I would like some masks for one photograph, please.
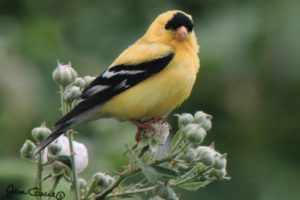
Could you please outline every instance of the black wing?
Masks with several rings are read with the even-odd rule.
[[[66,122],[74,117],[79,115],[88,110],[107,101],[113,97],[134,86],[142,81],[159,72],[167,66],[174,56],[174,52],[167,55],[147,62],[134,65],[129,65],[123,64],[114,66],[108,69],[95,79],[90,85],[90,86],[83,91],[81,97],[83,100],[72,110],[57,122],[56,125]]]

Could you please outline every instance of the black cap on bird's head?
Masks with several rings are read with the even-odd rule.
[[[162,41],[168,41],[172,40],[177,41],[186,41],[193,32],[194,24],[191,16],[190,15],[179,10],[171,10],[173,11],[168,11],[159,15],[154,21],[149,28],[146,34],[146,37],[151,40]]]
[[[188,16],[181,12],[176,12],[170,20],[166,23],[165,28],[165,29],[170,30],[176,31],[176,30],[182,26],[186,27],[189,33],[190,32],[193,30],[194,25],[192,19],[191,20]]]

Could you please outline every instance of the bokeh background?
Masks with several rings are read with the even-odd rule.
[[[71,61],[73,66],[81,76],[98,74],[106,68],[120,52],[143,34],[151,21],[160,13],[172,9],[180,9],[193,15],[195,26],[195,31],[200,42],[201,70],[192,95],[175,113],[188,112],[193,113],[198,110],[202,110],[213,115],[213,128],[204,143],[209,144],[214,141],[219,151],[228,153],[228,173],[233,178],[229,181],[216,182],[196,192],[181,192],[181,199],[190,200],[196,199],[217,200],[300,200],[299,184],[300,174],[300,41],[300,0],[233,0],[219,1],[215,0],[163,1],[157,0],[147,1],[137,0],[115,1],[106,0],[74,1],[0,0],[0,165],[0,189],[1,199],[5,199],[5,187],[11,183],[28,186],[32,185],[34,168],[32,164],[19,158],[19,150],[25,139],[30,138],[31,129],[44,121],[50,126],[60,117],[58,89],[56,84],[52,81],[51,74],[58,60],[65,63]],[[101,120],[79,128],[81,134],[75,138],[87,145],[90,153],[90,164],[81,177],[89,180],[94,172],[101,171],[112,172],[126,162],[124,142],[133,143],[135,128],[127,123],[120,123],[113,120]],[[169,120],[174,124],[175,118],[170,115]]]

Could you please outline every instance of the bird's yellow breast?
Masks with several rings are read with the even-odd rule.
[[[147,120],[153,118],[167,115],[184,101],[190,94],[195,81],[197,72],[199,67],[199,61],[197,55],[192,54],[188,54],[184,52],[176,52],[174,57],[167,67],[157,74],[145,80],[133,87],[112,98],[112,99],[101,106],[100,112],[106,116],[114,117],[120,120],[139,119]]]

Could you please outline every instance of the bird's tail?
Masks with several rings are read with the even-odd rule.
[[[70,127],[71,124],[69,123],[60,123],[62,124],[57,124],[51,134],[45,139],[33,150],[33,154],[34,156],[36,155],[52,142],[64,133],[68,127]]]

